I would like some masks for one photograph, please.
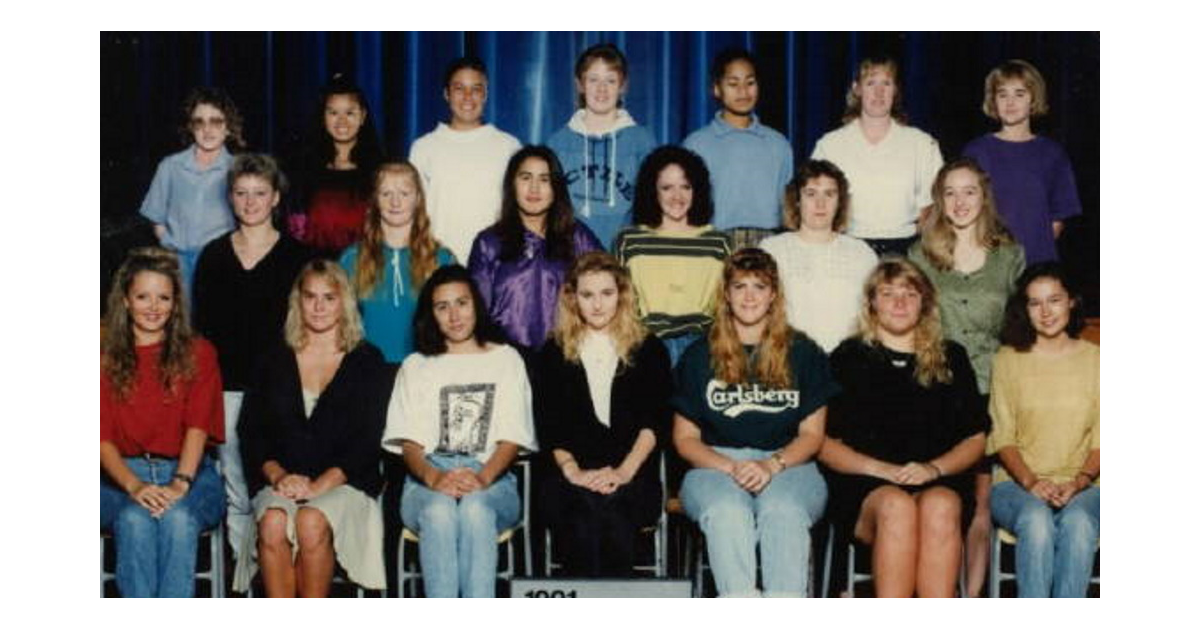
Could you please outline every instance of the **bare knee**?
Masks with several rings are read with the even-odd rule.
[[[305,507],[298,510],[296,517],[296,531],[297,543],[301,550],[311,552],[328,548],[331,543],[331,533],[329,524],[323,513],[314,508]]]
[[[869,513],[865,528],[860,528],[860,532],[867,535],[862,537],[865,542],[874,542],[877,538],[900,539],[914,539],[917,531],[917,507],[914,498],[903,490],[894,486],[883,486],[873,491],[864,502],[864,512]]]
[[[886,492],[882,493],[878,500],[877,519],[881,527],[890,528],[910,528],[916,525],[916,504],[912,496],[898,488],[886,488]]]
[[[936,487],[923,492],[917,500],[920,516],[920,526],[923,537],[939,540],[958,540],[961,518],[961,500],[955,492],[943,487]]]
[[[287,539],[287,514],[282,510],[273,508],[265,511],[258,523],[258,534],[259,546],[265,550],[272,551],[286,550],[290,545]]]

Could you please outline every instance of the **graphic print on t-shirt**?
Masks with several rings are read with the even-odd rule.
[[[791,408],[800,408],[800,391],[793,389],[766,389],[756,383],[748,386],[741,384],[730,386],[718,379],[710,379],[706,389],[706,400],[711,409],[731,418],[735,418],[743,413],[753,411],[767,413],[779,413]]]
[[[437,452],[472,455],[482,452],[486,449],[488,433],[494,410],[496,385],[492,383],[483,384],[445,385],[440,392],[440,434],[438,442]]]

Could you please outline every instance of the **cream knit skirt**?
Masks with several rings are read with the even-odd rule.
[[[383,555],[383,520],[379,504],[363,492],[349,485],[341,485],[301,505],[292,500],[278,496],[268,487],[261,490],[252,501],[256,526],[245,539],[235,571],[233,587],[235,591],[245,592],[258,568],[256,560],[257,534],[257,523],[268,509],[280,509],[288,515],[287,537],[292,546],[293,560],[298,550],[295,529],[296,512],[303,507],[319,509],[330,524],[333,535],[333,544],[337,562],[344,570],[349,579],[361,587],[374,590],[383,590],[386,586],[386,580]]]

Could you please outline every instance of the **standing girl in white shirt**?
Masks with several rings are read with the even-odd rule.
[[[881,256],[886,253],[904,255],[916,236],[916,222],[922,210],[931,203],[931,185],[943,160],[936,140],[926,133],[908,125],[901,106],[902,100],[897,62],[889,58],[866,58],[859,65],[857,74],[847,94],[847,107],[842,119],[843,126],[824,135],[817,143],[811,158],[833,161],[844,172],[858,195],[848,231],[850,235],[863,239]]]

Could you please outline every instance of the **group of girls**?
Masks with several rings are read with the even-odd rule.
[[[933,199],[915,237],[888,231],[869,246],[843,231],[871,210],[850,195],[874,189],[885,152],[896,92],[894,65],[867,63],[851,89],[866,146],[867,175],[855,177],[838,166],[836,141],[817,145],[828,158],[803,162],[782,196],[785,231],[737,252],[729,235],[714,228],[710,175],[704,160],[682,147],[663,146],[640,159],[630,204],[634,223],[613,235],[613,256],[580,216],[559,155],[546,146],[520,148],[507,162],[497,222],[476,235],[466,268],[432,236],[421,176],[411,164],[382,160],[361,91],[338,83],[323,95],[324,142],[307,164],[302,196],[308,206],[281,230],[274,218],[288,184],[276,162],[266,155],[228,156],[224,146],[241,128],[232,104],[204,91],[187,103],[193,147],[182,155],[189,187],[211,187],[213,160],[230,159],[218,198],[231,207],[236,226],[195,253],[180,241],[169,218],[157,227],[167,247],[134,250],[119,271],[109,297],[101,357],[101,523],[117,540],[117,585],[124,595],[189,595],[199,533],[220,521],[227,505],[207,446],[217,446],[228,499],[230,539],[238,562],[234,588],[245,589],[258,565],[268,595],[324,596],[337,566],[364,588],[383,589],[380,447],[402,454],[408,471],[400,501],[402,521],[418,538],[427,595],[493,595],[497,534],[519,519],[520,500],[510,466],[520,454],[541,450],[548,464],[533,489],[571,576],[627,575],[631,571],[637,530],[657,520],[662,498],[656,463],[668,444],[692,467],[679,490],[685,510],[703,532],[719,593],[742,595],[765,594],[802,595],[808,591],[809,529],[824,516],[844,535],[871,544],[876,592],[881,595],[952,595],[966,536],[973,594],[981,588],[991,519],[1016,534],[1020,595],[1083,595],[1099,532],[1098,349],[1078,339],[1082,302],[1056,264],[1030,266],[1005,225],[990,173],[968,158],[935,167],[932,183],[905,183],[905,196]],[[1044,86],[1030,65],[1012,61],[989,75],[986,110],[1001,118],[1004,142],[1022,142],[1032,112],[1044,110]],[[625,89],[625,67],[599,56],[577,68],[585,142]],[[996,480],[982,454],[999,456]],[[190,325],[188,287],[193,286],[195,332]],[[1056,197],[1050,218],[1071,211]],[[610,207],[621,186],[607,181]],[[912,226],[920,209],[898,213]]]

